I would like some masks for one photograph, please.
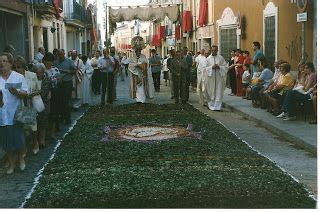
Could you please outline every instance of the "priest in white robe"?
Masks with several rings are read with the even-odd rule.
[[[207,88],[207,73],[206,75],[207,60],[205,55],[205,51],[203,48],[200,53],[195,59],[196,64],[197,68],[197,93],[199,97],[199,101],[200,105],[207,105],[208,100],[207,97],[208,96],[206,86]]]
[[[207,65],[206,69],[207,79],[207,86],[206,86],[208,94],[208,107],[210,110],[217,111],[221,111],[222,106],[222,102],[225,88],[227,71],[228,65],[224,58],[220,55],[216,54],[218,53],[218,46],[213,45],[211,50],[212,54],[211,55],[207,57]]]
[[[82,89],[82,104],[91,104],[92,102],[91,82],[92,76],[94,71],[90,61],[89,61],[87,56],[83,55],[85,56],[82,56],[82,60],[84,64],[83,67],[83,78],[81,82],[82,86],[81,85]]]
[[[130,97],[134,99],[138,102],[140,103],[144,103],[146,102],[146,98],[153,98],[153,92],[154,94],[153,87],[153,83],[152,79],[151,74],[148,68],[148,60],[145,55],[141,54],[141,51],[144,47],[144,42],[142,37],[138,36],[137,36],[133,38],[131,43],[134,49],[134,53],[133,54],[129,59],[129,67],[128,65],[130,84]]]

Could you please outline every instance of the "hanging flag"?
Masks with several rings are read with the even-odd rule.
[[[181,32],[180,25],[176,25],[175,30],[175,36],[176,40],[180,40],[181,36]]]
[[[161,39],[165,38],[165,26],[159,26],[158,31],[158,35],[160,36],[160,40]]]
[[[200,0],[199,19],[199,26],[202,27],[207,24],[208,8],[208,0]]]
[[[155,46],[160,47],[161,46],[161,42],[160,35],[159,34],[155,34],[154,36],[153,34],[152,45]]]
[[[53,3],[54,9],[55,7],[56,14],[57,15],[55,15],[58,20],[61,16],[61,13],[59,4],[59,0],[54,0]]]
[[[192,20],[191,11],[184,11],[183,14],[183,32],[190,32],[192,29]]]

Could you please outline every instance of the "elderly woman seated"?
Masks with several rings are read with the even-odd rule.
[[[268,107],[268,112],[270,112],[275,115],[279,115],[280,111],[280,104],[281,106],[285,96],[285,93],[293,87],[294,83],[294,81],[290,73],[291,66],[287,63],[282,63],[280,66],[280,70],[281,74],[279,79],[276,85],[275,84],[272,88],[265,91],[266,95],[266,99]]]
[[[287,121],[296,119],[296,104],[297,102],[309,105],[311,106],[311,99],[312,101],[311,95],[312,91],[316,85],[317,81],[317,78],[315,73],[315,69],[313,63],[309,62],[308,61],[299,71],[298,78],[295,85],[293,89],[288,91],[286,94],[282,107],[282,113],[276,117],[281,118],[283,118],[283,120]]]

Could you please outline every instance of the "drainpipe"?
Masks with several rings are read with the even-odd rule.
[[[305,61],[305,26],[306,22],[302,22],[302,30],[301,34],[302,32],[301,39],[301,50],[302,54],[301,59],[303,61]]]
[[[313,62],[315,66],[317,63],[317,1],[314,1],[313,6]]]

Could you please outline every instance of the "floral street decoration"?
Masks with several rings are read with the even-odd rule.
[[[201,132],[192,132],[192,124],[188,124],[188,127],[176,125],[162,125],[149,124],[145,125],[139,125],[125,126],[111,129],[108,125],[104,129],[104,133],[102,141],[106,143],[111,139],[116,140],[123,140],[143,142],[147,142],[167,140],[171,139],[180,138],[188,138],[201,139]]]
[[[304,188],[302,184],[296,181],[272,162],[256,152],[215,120],[203,114],[189,105],[167,104],[163,105],[149,104],[130,104],[111,107],[93,107],[82,117],[74,128],[64,139],[56,153],[55,157],[49,162],[31,196],[26,202],[25,207],[30,208],[247,208],[316,208],[316,202]],[[158,126],[175,126],[182,127],[181,131],[188,135],[195,133],[201,140],[190,137],[180,137],[157,142],[131,142],[126,140],[114,138],[112,134],[125,126],[138,126],[143,127],[118,132],[135,137],[146,137],[159,134],[165,134],[175,132]],[[142,126],[155,126],[151,131]],[[103,136],[105,141],[97,143]]]

